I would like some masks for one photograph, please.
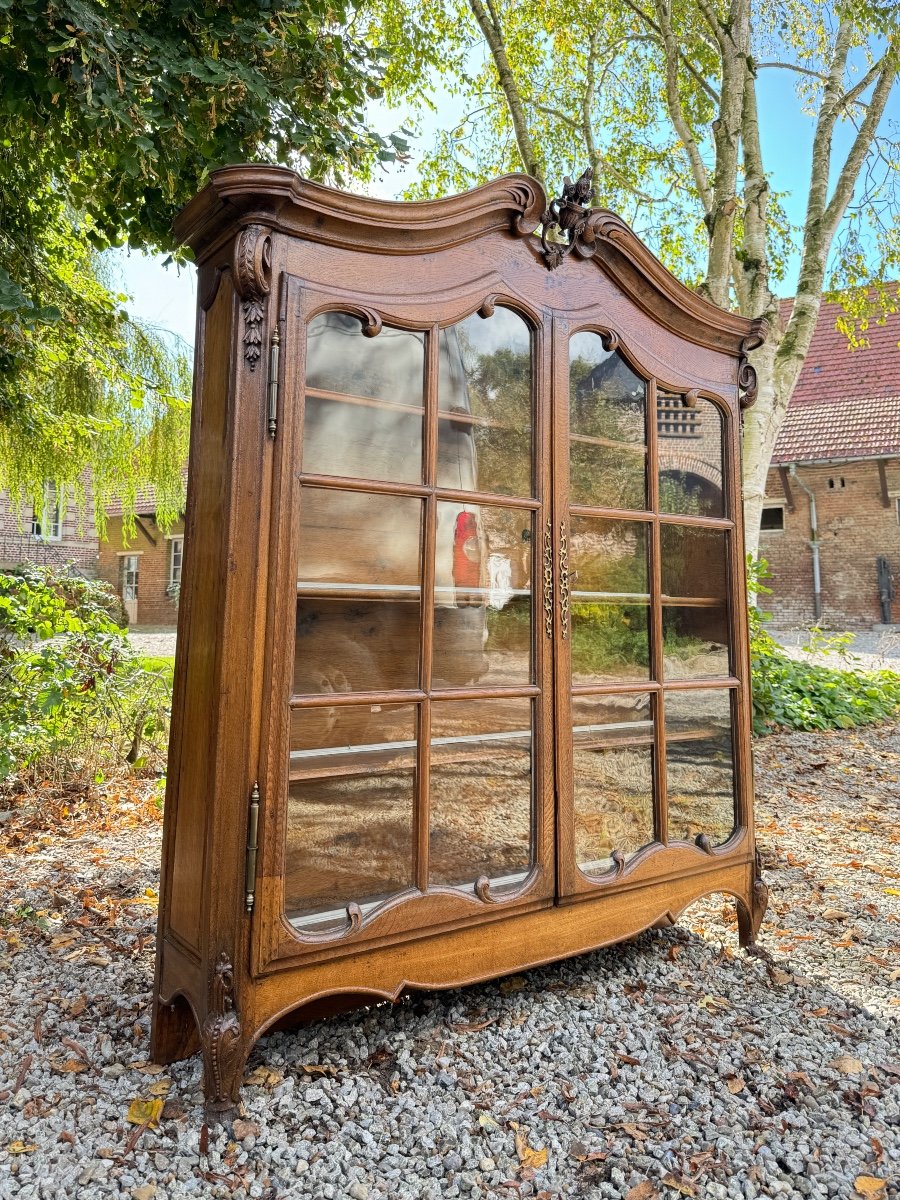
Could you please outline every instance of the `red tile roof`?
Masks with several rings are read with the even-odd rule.
[[[823,303],[813,338],[773,454],[774,465],[802,461],[842,460],[900,455],[900,313],[889,315],[883,326],[872,323],[862,336],[868,344],[856,350],[849,349],[846,335],[834,328],[843,311],[839,304]]]

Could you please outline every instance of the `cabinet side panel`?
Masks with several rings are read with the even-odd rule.
[[[214,736],[218,699],[217,681],[223,584],[223,520],[226,512],[227,420],[234,300],[230,273],[224,273],[214,302],[202,322],[198,361],[200,414],[192,432],[191,461],[184,563],[187,615],[179,630],[179,654],[184,673],[184,688],[173,712],[172,728],[179,738],[172,751],[166,819],[175,822],[171,853],[169,928],[194,951],[200,951],[201,890],[214,771]]]

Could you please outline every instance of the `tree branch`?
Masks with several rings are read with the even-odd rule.
[[[488,44],[499,78],[501,87],[507,100],[518,150],[526,171],[540,181],[544,182],[543,171],[528,128],[521,94],[510,66],[502,31],[502,26],[492,0],[486,0],[487,8],[481,0],[467,0]]]
[[[655,0],[658,26],[663,42],[666,77],[666,99],[670,117],[685,150],[697,188],[707,216],[712,214],[714,199],[708,173],[696,141],[688,123],[681,101],[678,88],[678,68],[680,55],[664,0]]]
[[[832,197],[823,214],[824,235],[829,245],[850,202],[863,164],[870,148],[897,76],[897,67],[890,61],[879,76],[871,102],[841,170]]]
[[[717,92],[684,54],[679,51],[680,64],[685,68],[716,106],[720,99]],[[652,16],[643,9],[633,0],[621,0],[624,4],[643,20],[658,36],[664,42],[662,29]]]

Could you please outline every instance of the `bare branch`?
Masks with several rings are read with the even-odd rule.
[[[837,103],[839,107],[846,107],[855,101],[858,96],[864,93],[879,76],[889,57],[890,49],[866,74],[857,84],[843,95]]]
[[[814,78],[824,83],[828,81],[828,75],[793,63],[788,63],[777,61],[770,62],[754,62],[753,66],[755,70],[773,69],[779,69],[786,70]]]
[[[897,67],[890,61],[879,76],[871,102],[839,175],[832,197],[825,210],[823,218],[824,233],[830,243],[852,197],[859,174],[870,148],[897,76]]]

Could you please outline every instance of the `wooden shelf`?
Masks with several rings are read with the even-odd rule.
[[[373,397],[366,397],[314,388],[306,388],[307,399],[322,400],[351,404],[359,406],[370,407],[412,415],[422,415],[425,410],[423,404],[411,405],[381,399]]]
[[[574,433],[570,432],[569,436],[570,442],[615,449],[643,457],[647,455],[647,448],[645,444],[632,443],[595,436]]]

